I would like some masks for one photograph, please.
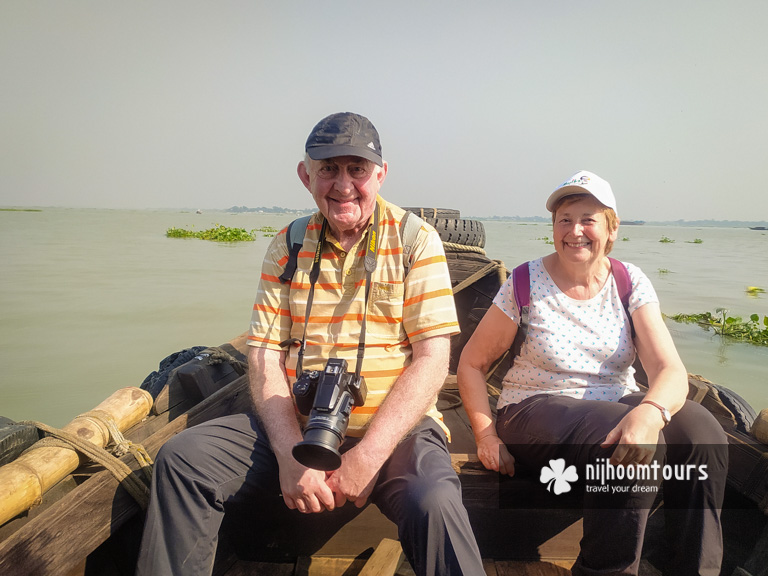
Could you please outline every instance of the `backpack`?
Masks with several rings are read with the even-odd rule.
[[[510,351],[512,360],[517,356],[527,335],[529,307],[530,303],[530,283],[529,262],[525,262],[514,269],[512,273],[513,279],[513,290],[516,303],[521,316],[519,327]],[[612,274],[615,278],[621,301],[630,325],[631,333],[633,340],[635,335],[634,327],[629,310],[629,299],[632,289],[629,273],[625,265],[616,259],[609,257]]]
[[[298,255],[302,247],[308,223],[313,215],[309,215],[297,219],[289,223],[286,232],[286,241],[289,252],[289,257],[284,270],[279,278],[282,283],[289,283],[295,274]],[[400,235],[403,245],[404,277],[407,275],[412,265],[412,251],[419,231],[424,221],[418,215],[406,210],[404,216],[400,223]]]

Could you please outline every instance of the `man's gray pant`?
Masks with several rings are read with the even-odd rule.
[[[238,414],[211,421],[186,430],[167,442],[156,458],[150,501],[137,570],[137,575],[209,575],[212,570],[219,530],[226,511],[238,506],[253,505],[263,498],[274,499],[280,492],[277,461],[259,419],[254,415]],[[480,556],[461,497],[460,483],[452,468],[444,433],[431,418],[425,418],[400,444],[381,470],[370,499],[396,524],[405,555],[418,575],[484,575]],[[343,510],[334,510],[320,515],[333,515]],[[272,518],[261,518],[260,523],[271,522]]]

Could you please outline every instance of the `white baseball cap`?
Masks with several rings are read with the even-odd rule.
[[[575,194],[589,194],[605,206],[611,208],[617,213],[616,201],[609,183],[595,174],[588,171],[579,171],[570,178],[561,184],[549,197],[546,203],[546,207],[551,213],[557,201],[563,197]]]

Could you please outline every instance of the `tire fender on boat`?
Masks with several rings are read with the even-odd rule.
[[[36,427],[29,425],[19,424],[12,420],[5,417],[0,416],[0,466],[4,465],[12,461],[41,438],[40,434]]]

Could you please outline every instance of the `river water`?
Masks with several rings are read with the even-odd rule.
[[[261,236],[254,242],[227,244],[191,239],[168,239],[164,232],[171,227],[206,229],[218,224],[243,228],[282,227],[293,218],[289,215],[212,212],[197,214],[185,212],[76,209],[45,209],[39,212],[0,211],[0,409],[0,415],[15,419],[37,419],[57,427],[94,406],[119,387],[138,386],[166,355],[191,346],[216,346],[247,330],[263,252],[272,238]],[[622,226],[612,256],[640,265],[655,284],[665,314],[711,312],[722,306],[733,316],[768,315],[768,295],[748,296],[746,286],[757,286],[768,290],[768,233],[741,228],[646,226]],[[688,370],[737,391],[757,409],[768,407],[768,347],[724,341],[718,336],[697,326],[667,322]],[[488,257],[504,261],[508,268],[552,251],[544,238],[551,237],[550,225],[485,221]],[[675,242],[660,243],[662,236]]]

